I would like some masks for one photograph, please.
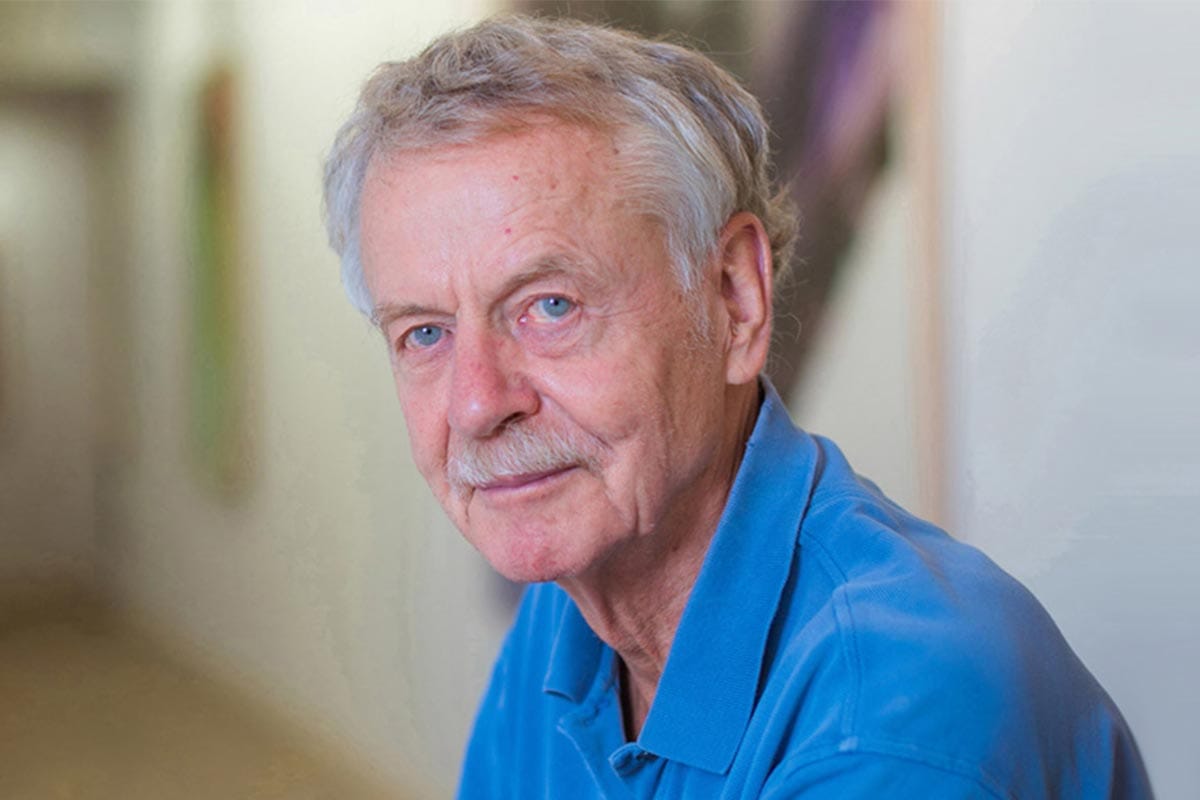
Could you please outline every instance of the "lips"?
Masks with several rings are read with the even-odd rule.
[[[487,492],[502,492],[538,486],[574,469],[574,465],[570,465],[549,470],[511,475],[498,476],[476,488]]]

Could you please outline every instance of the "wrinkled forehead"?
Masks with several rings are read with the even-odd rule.
[[[631,209],[622,179],[622,144],[611,132],[561,123],[554,120],[540,120],[531,123],[510,125],[481,136],[417,147],[409,145],[379,150],[368,162],[361,200],[370,194],[401,192],[408,202],[423,196],[442,193],[461,185],[473,187],[473,195],[483,194],[490,188],[501,188],[510,201],[517,202],[523,194],[529,194],[528,200],[540,199],[536,192],[550,192],[554,197],[577,195],[576,202],[604,196],[613,208]],[[515,192],[518,198],[508,198],[507,192]]]
[[[380,152],[371,162],[363,195],[371,197],[373,224],[360,229],[365,248],[364,267],[379,264],[378,253],[399,251],[398,242],[420,241],[441,246],[434,256],[448,262],[483,256],[494,249],[533,258],[521,248],[543,240],[607,237],[612,248],[606,260],[619,264],[648,263],[631,255],[647,247],[659,252],[670,240],[669,223],[641,190],[647,178],[630,172],[627,137],[611,129],[580,126],[543,116],[516,120],[481,135],[420,147],[407,146]],[[674,252],[668,245],[666,256],[654,258],[655,267],[672,275],[685,288]],[[394,233],[384,245],[378,236],[381,211]],[[528,239],[520,240],[531,228],[545,232]],[[537,257],[553,255],[549,242]],[[507,242],[510,235],[523,245],[511,248]],[[418,208],[426,213],[419,215],[409,213]],[[367,281],[378,284],[377,273]]]
[[[470,180],[476,173],[450,169],[440,171],[428,168],[474,162],[483,172],[495,157],[513,165],[512,181],[528,181],[528,187],[559,192],[572,188],[583,198],[605,197],[604,210],[644,217],[657,226],[669,225],[650,198],[634,152],[639,138],[636,132],[625,128],[578,124],[545,114],[502,119],[467,136],[464,132],[423,145],[419,139],[410,139],[400,145],[381,148],[368,161],[359,203],[367,192],[401,188],[389,185],[397,182],[410,194],[433,192],[440,188],[429,181],[407,181],[407,177],[416,171],[427,176],[436,174],[449,181]],[[523,157],[515,160],[507,157],[518,146]]]
[[[656,219],[642,215],[626,201],[613,166],[620,149],[610,136],[562,124],[524,129],[466,144],[396,151],[378,157],[372,166],[365,189],[361,235],[369,283],[378,291],[382,272],[419,260],[424,264],[471,265],[474,280],[486,283],[513,269],[537,269],[562,264],[589,260],[617,270],[648,261],[634,256],[647,248],[661,252],[664,238]],[[404,270],[410,280],[424,276]],[[652,259],[665,268],[669,260]]]

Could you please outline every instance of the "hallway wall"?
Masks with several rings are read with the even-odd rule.
[[[93,442],[96,430],[93,329],[89,292],[96,246],[92,200],[96,188],[95,156],[96,109],[83,97],[67,95],[38,98],[12,95],[0,98],[0,292],[0,520],[0,607],[52,600],[59,594],[87,594],[95,590],[94,554],[96,501],[92,467]]]
[[[475,4],[363,3],[351,5],[265,2],[219,5],[181,2],[147,6],[139,83],[134,88],[128,132],[137,236],[134,257],[137,446],[121,500],[129,521],[125,537],[108,555],[120,606],[201,664],[247,688],[344,749],[364,755],[369,767],[425,796],[444,796],[454,783],[467,726],[503,628],[504,610],[489,615],[491,580],[475,555],[445,523],[407,457],[407,444],[382,342],[342,297],[335,258],[324,243],[320,219],[319,173],[322,156],[368,69],[387,57],[401,56],[439,30],[477,13]],[[241,352],[249,397],[248,480],[231,498],[214,491],[199,471],[188,443],[189,274],[189,187],[195,143],[196,97],[202,74],[223,58],[233,67],[236,91],[235,130],[243,307]]]

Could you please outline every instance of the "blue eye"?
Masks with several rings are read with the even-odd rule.
[[[442,337],[444,333],[444,329],[435,325],[423,325],[412,329],[405,336],[405,345],[418,348],[427,348],[432,346],[438,342]]]
[[[551,296],[540,299],[534,304],[537,311],[546,318],[553,319],[560,319],[570,312],[576,306],[573,302],[561,296]]]

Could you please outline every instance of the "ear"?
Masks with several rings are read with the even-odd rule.
[[[732,385],[741,385],[756,379],[765,365],[770,342],[773,287],[772,254],[769,240],[760,218],[748,212],[739,212],[730,218],[722,230],[719,245],[721,295],[728,328],[724,333],[726,354],[726,381]]]

